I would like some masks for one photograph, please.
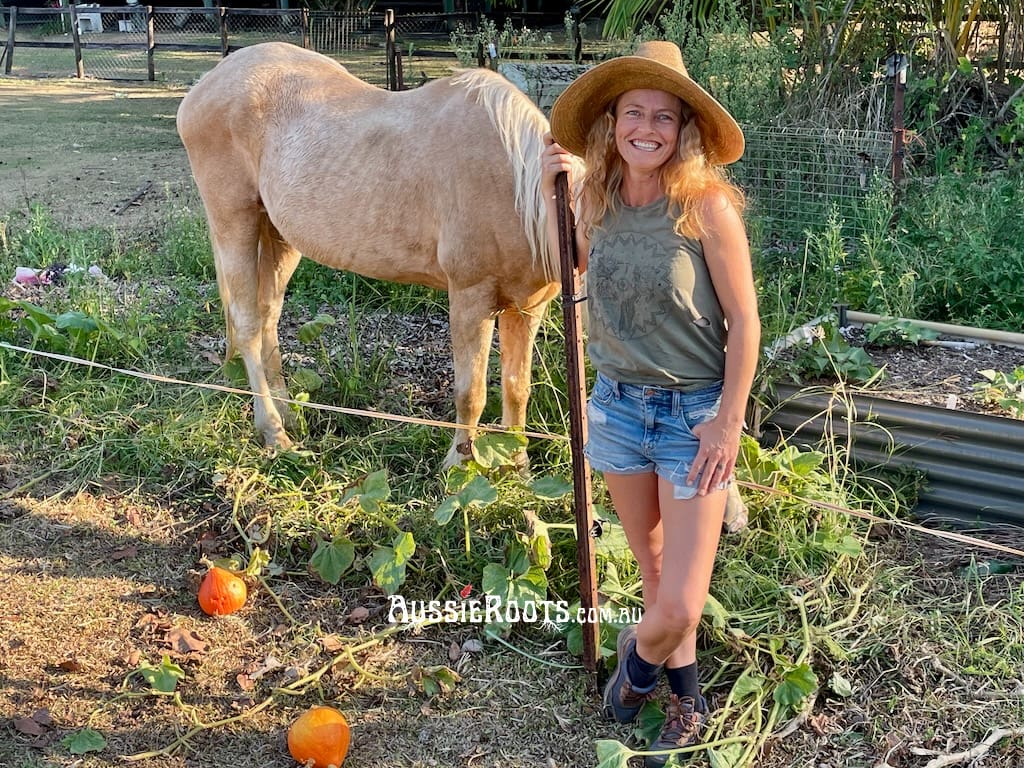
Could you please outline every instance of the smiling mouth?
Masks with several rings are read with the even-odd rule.
[[[653,142],[635,140],[629,143],[640,151],[651,152],[656,151],[660,146],[660,144]]]

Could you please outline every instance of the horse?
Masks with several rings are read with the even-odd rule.
[[[302,255],[328,266],[383,280],[419,284],[448,291],[457,428],[444,466],[467,460],[486,399],[486,372],[496,320],[498,326],[504,426],[525,426],[534,342],[547,305],[560,289],[558,257],[548,243],[546,210],[540,187],[540,156],[548,119],[527,97],[497,73],[484,69],[461,72],[408,91],[390,92],[363,82],[330,58],[286,43],[268,42],[233,51],[190,89],[178,108],[176,122],[206,212],[226,326],[229,358],[240,354],[254,398],[254,427],[267,446],[289,448],[294,416],[273,399],[288,396],[281,369],[278,328],[286,286]]]

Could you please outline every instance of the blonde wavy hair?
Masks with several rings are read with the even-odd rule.
[[[743,192],[728,180],[717,166],[710,163],[705,155],[698,121],[684,101],[682,116],[683,124],[680,130],[675,156],[662,167],[660,182],[669,203],[669,210],[676,218],[674,230],[682,236],[698,239],[707,232],[702,202],[711,194],[720,193],[741,213],[745,204]],[[621,205],[620,192],[623,178],[623,161],[615,145],[616,98],[591,127],[587,137],[586,170],[581,186],[581,223],[587,236],[604,221],[606,215],[617,211]]]

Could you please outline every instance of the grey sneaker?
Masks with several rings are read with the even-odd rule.
[[[604,712],[607,717],[621,723],[631,723],[651,696],[657,685],[657,681],[646,689],[635,688],[629,678],[626,661],[636,646],[636,625],[630,625],[620,630],[617,640],[617,665],[604,690],[603,699]]]
[[[659,736],[648,748],[653,751],[683,748],[695,744],[699,739],[701,729],[707,717],[707,704],[703,697],[699,696],[697,702],[690,696],[678,697],[673,694],[666,709],[666,719]],[[663,768],[671,757],[670,754],[645,756],[645,768]]]

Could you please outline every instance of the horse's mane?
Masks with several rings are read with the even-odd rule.
[[[541,192],[541,161],[544,134],[549,130],[548,121],[540,110],[515,86],[489,70],[479,69],[463,72],[455,77],[452,83],[466,88],[486,109],[499,134],[514,173],[515,206],[520,215],[531,250],[535,267],[540,266],[546,278],[552,281],[559,280],[560,268],[558,256],[549,245],[547,233],[547,208]]]

